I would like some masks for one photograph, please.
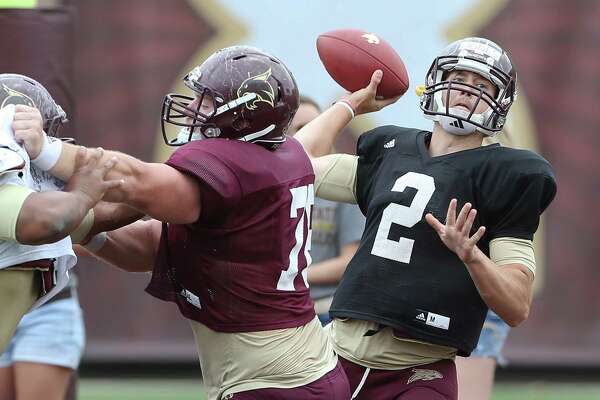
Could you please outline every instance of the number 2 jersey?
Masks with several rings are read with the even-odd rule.
[[[425,214],[430,213],[444,223],[450,199],[457,198],[459,211],[467,201],[478,211],[471,235],[482,224],[487,231],[477,245],[489,258],[489,242],[495,238],[508,237],[531,240],[538,226],[540,216],[554,198],[556,187],[553,171],[547,161],[533,152],[508,148],[496,144],[434,157],[427,152],[431,132],[385,125],[361,136],[359,140],[356,195],[358,204],[367,218],[365,230],[357,253],[348,266],[335,295],[330,311],[331,317],[367,320],[397,329],[414,339],[455,348],[459,355],[468,355],[476,346],[487,310],[466,268],[456,254],[448,249],[424,219]]]

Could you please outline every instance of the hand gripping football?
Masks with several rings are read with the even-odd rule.
[[[353,92],[367,86],[374,71],[380,68],[383,72],[383,79],[378,88],[377,95],[383,98],[389,98],[399,96],[405,93],[409,86],[409,78],[403,61],[393,48],[380,37],[375,34],[355,29],[340,29],[321,34],[317,39],[317,50],[320,58],[327,71],[334,80],[346,90]]]

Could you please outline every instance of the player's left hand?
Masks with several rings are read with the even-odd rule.
[[[43,119],[41,114],[37,108],[30,107],[23,105],[16,105],[14,119],[12,124],[12,128],[14,132],[16,142],[23,146],[31,159],[35,159],[39,154],[42,148],[44,139],[43,124]]]
[[[447,213],[446,224],[444,225],[430,213],[426,214],[425,218],[428,223],[438,234],[443,243],[452,251],[456,253],[461,260],[465,263],[469,263],[475,259],[478,249],[476,245],[478,241],[482,238],[485,232],[485,227],[481,226],[470,238],[469,235],[477,212],[470,203],[466,203],[461,210],[457,218],[456,214],[457,200],[453,198],[450,202]]]

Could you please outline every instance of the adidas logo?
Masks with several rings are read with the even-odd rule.
[[[449,125],[457,128],[464,129],[464,125],[463,125],[462,121],[457,119]]]
[[[384,144],[384,148],[388,149],[389,148],[393,148],[395,145],[395,139],[393,139]]]
[[[420,314],[416,316],[416,319],[423,321],[426,321],[426,317],[425,317],[424,313],[420,313]]]

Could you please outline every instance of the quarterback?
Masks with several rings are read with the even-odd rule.
[[[374,111],[386,105],[375,99],[376,87],[383,73],[376,70],[369,85],[342,100],[343,106],[333,106],[298,132],[296,136],[311,157],[316,176],[315,189],[317,196],[358,203],[367,219],[359,250],[349,265],[335,295],[330,311],[333,318],[330,333],[356,399],[457,399],[456,369],[453,360],[456,355],[469,355],[477,343],[489,307],[511,326],[516,326],[528,317],[535,269],[532,241],[541,214],[554,198],[556,187],[554,175],[548,162],[533,152],[502,147],[498,144],[482,146],[484,137],[492,136],[502,129],[511,106],[516,97],[517,75],[508,54],[495,43],[483,38],[466,38],[450,44],[433,62],[427,73],[420,104],[425,117],[434,121],[432,132],[393,126],[379,127],[360,136],[356,156],[339,154],[325,155],[334,139],[354,115]]]

